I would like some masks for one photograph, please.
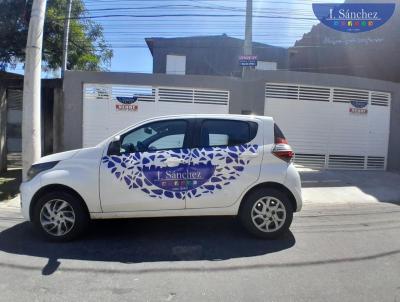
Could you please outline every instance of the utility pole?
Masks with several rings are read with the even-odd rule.
[[[32,6],[26,49],[25,68],[23,96],[23,109],[22,132],[22,150],[23,172],[23,180],[26,180],[27,172],[31,164],[38,160],[41,156],[41,72],[42,54],[43,32],[44,22],[46,7],[46,0],[34,0]]]
[[[252,0],[247,0],[246,5],[246,15],[245,32],[244,51],[244,55],[252,55],[252,11],[253,13],[252,4]]]
[[[252,0],[247,0],[246,3],[246,11],[245,32],[245,36],[244,47],[243,51],[245,56],[251,56],[252,54],[252,16],[253,12],[252,5]],[[242,77],[244,77],[245,70],[252,68],[250,67],[243,67],[242,70]]]
[[[67,7],[67,9],[64,24],[64,29],[63,46],[62,63],[61,72],[61,76],[63,79],[65,70],[67,70],[68,54],[69,33],[70,29],[70,23],[72,4],[72,0],[68,0]]]

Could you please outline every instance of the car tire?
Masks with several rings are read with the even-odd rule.
[[[86,229],[90,220],[88,212],[81,199],[68,192],[60,191],[48,193],[39,198],[33,209],[32,221],[35,227],[42,236],[47,240],[60,242],[73,240],[82,234]]]
[[[266,189],[259,189],[251,193],[244,199],[239,212],[239,217],[243,226],[247,231],[256,236],[261,238],[272,239],[279,237],[288,231],[293,219],[293,208],[289,198],[285,192],[272,188]]]

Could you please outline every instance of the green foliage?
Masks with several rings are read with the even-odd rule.
[[[89,19],[83,18],[86,16],[84,4],[82,0],[73,0],[70,24],[70,39],[68,57],[68,69],[73,70],[106,70],[110,63],[113,53],[109,46],[104,39],[102,26]],[[18,62],[23,62],[25,57],[24,51],[26,44],[32,0],[0,0],[0,70],[5,70],[7,67],[14,68]],[[47,5],[44,29],[43,54],[43,59],[46,70],[54,70],[61,66],[65,16],[67,0],[48,0]]]

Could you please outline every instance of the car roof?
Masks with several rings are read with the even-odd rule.
[[[146,122],[149,121],[161,120],[176,119],[198,118],[209,119],[226,119],[247,120],[268,120],[272,121],[273,119],[274,118],[268,116],[252,115],[227,114],[180,114],[176,115],[167,115],[163,116],[155,117],[145,120]]]

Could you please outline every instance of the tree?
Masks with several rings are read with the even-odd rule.
[[[91,70],[106,70],[110,63],[113,53],[104,38],[102,26],[90,19],[86,18],[87,14],[83,0],[73,0],[71,15],[70,30],[70,38],[68,56],[68,69]],[[4,70],[7,68],[15,68],[18,63],[24,62],[25,56],[25,49],[30,15],[32,4],[32,0],[4,0],[0,2],[0,70]],[[44,68],[48,70],[54,70],[61,66],[62,54],[62,46],[64,27],[64,22],[67,0],[47,0],[47,6],[44,30],[43,53],[42,57],[44,64]]]

